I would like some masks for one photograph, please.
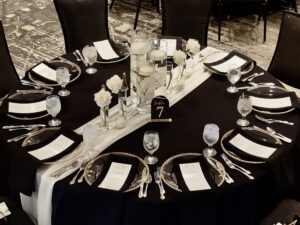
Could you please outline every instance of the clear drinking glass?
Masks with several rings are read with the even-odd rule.
[[[242,116],[242,118],[237,120],[237,124],[240,126],[247,126],[251,123],[246,119],[245,118],[246,116],[251,113],[252,109],[252,104],[251,97],[243,94],[239,98],[237,106],[238,111]]]
[[[208,157],[212,157],[216,155],[217,153],[215,149],[211,147],[219,140],[219,129],[218,125],[214,124],[206,124],[204,128],[203,134],[203,138],[205,142],[208,146],[208,147],[203,150],[203,152],[204,156]]]
[[[70,93],[70,91],[66,89],[66,85],[70,82],[70,76],[69,69],[66,67],[58,67],[56,70],[56,78],[57,82],[62,88],[63,89],[58,92],[58,95],[64,97],[64,96],[68,96]]]
[[[86,73],[91,74],[93,74],[97,72],[97,69],[93,67],[93,65],[97,60],[97,51],[95,47],[93,46],[86,46],[82,51],[83,56],[85,60],[88,64],[90,66],[86,69]]]
[[[234,64],[230,64],[228,67],[227,73],[227,77],[228,79],[231,84],[231,86],[227,88],[227,92],[232,93],[237,93],[238,91],[238,90],[235,86],[235,85],[239,80],[241,76],[241,69],[238,65]]]
[[[100,134],[99,127],[95,125],[91,125],[89,124],[85,126],[83,130],[83,140],[85,149],[88,153],[88,151],[93,151],[96,144],[99,138]]]
[[[144,133],[143,142],[144,149],[151,155],[147,156],[144,158],[147,163],[151,165],[156,163],[158,162],[158,158],[154,156],[153,155],[154,152],[158,150],[160,143],[159,137],[159,133],[155,131],[148,131]]]
[[[48,113],[53,117],[52,119],[48,121],[48,125],[51,126],[59,126],[61,124],[61,120],[60,120],[56,118],[57,114],[61,111],[61,103],[59,97],[55,95],[51,95],[46,98],[46,108]]]

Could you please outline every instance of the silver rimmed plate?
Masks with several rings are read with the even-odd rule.
[[[59,127],[53,127],[51,128],[43,128],[39,130],[38,130],[27,137],[24,140],[22,144],[22,147],[30,146],[38,144],[42,142],[52,136],[56,134],[60,129]]]
[[[199,160],[199,157],[205,157],[200,153],[183,153],[181,154],[175,155],[171,157],[164,162],[161,167],[160,174],[164,183],[171,188],[179,192],[182,192],[182,190],[178,185],[177,179],[176,176],[173,171],[175,166],[174,164],[178,159],[181,160],[190,160],[192,159]],[[211,178],[218,187],[222,185],[224,183],[225,177],[225,169],[221,162],[213,158],[207,158],[210,159],[206,161],[209,169],[209,173],[211,174]]]
[[[76,64],[72,62],[61,57],[58,59],[52,60],[48,62],[54,68],[63,67],[67,67],[72,75],[69,83],[71,83],[78,79],[80,77],[81,73],[81,68]],[[28,77],[32,82],[44,87],[53,87],[58,86],[60,85],[54,82],[48,82],[44,79],[41,78],[41,77],[34,74],[29,71],[28,73]]]
[[[247,94],[252,95],[256,97],[266,98],[270,99],[274,98],[274,99],[282,96],[286,94],[287,97],[289,95],[287,94],[289,91],[282,87],[277,86],[259,85],[257,86],[251,87],[248,89],[247,90]],[[277,115],[289,113],[295,109],[293,106],[280,109],[266,109],[253,106],[253,110],[257,112],[259,112],[263,114]]]
[[[138,161],[137,172],[132,180],[130,186],[123,192],[128,192],[133,191],[137,189],[143,184],[145,183],[147,179],[150,175],[150,171],[148,166],[146,162],[136,155],[124,152],[113,152],[111,153],[101,154],[90,161],[87,165],[84,171],[84,177],[86,181],[89,185],[92,185],[103,172],[104,165],[109,162],[110,158],[110,156],[116,156],[134,160],[135,159],[139,160]]]
[[[45,100],[48,95],[51,94],[51,91],[45,90],[19,90],[19,91],[11,95],[7,98],[8,103],[9,102],[30,103],[37,101]],[[36,113],[25,113],[19,114],[11,113],[7,113],[7,116],[14,119],[21,120],[29,120],[27,121],[41,119],[46,117],[49,116],[48,112],[46,111],[42,111],[44,112]]]
[[[208,55],[204,58],[203,63],[212,63],[216,62],[225,58],[229,53],[228,52],[220,51],[216,51],[218,52],[214,52]],[[255,65],[253,61],[251,64],[242,71],[241,70],[241,75],[247,74],[248,73],[252,71]],[[217,73],[217,72],[212,70],[208,67],[205,66],[205,64],[204,64],[205,68],[211,72],[219,75],[223,75],[224,77],[224,73]]]
[[[274,135],[273,135],[267,131],[259,128],[253,127],[242,127],[241,129],[245,132],[250,136],[252,140],[256,140],[262,143],[267,143],[280,146],[283,143]],[[229,156],[231,158],[237,161],[250,164],[264,164],[266,161],[263,159],[258,159],[258,157],[250,157],[252,156],[245,158],[245,154],[238,154],[242,152],[236,151],[234,151],[225,147],[224,142],[234,131],[235,130],[230,130],[224,134],[221,139],[221,147],[225,154]]]

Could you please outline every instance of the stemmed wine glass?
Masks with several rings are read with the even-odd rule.
[[[85,60],[88,64],[90,66],[86,69],[86,73],[91,74],[93,74],[97,72],[97,70],[93,65],[97,60],[97,51],[95,47],[93,46],[86,46],[82,51],[83,56]]]
[[[204,128],[203,134],[203,138],[205,142],[208,146],[208,147],[203,150],[203,153],[205,157],[212,157],[216,155],[217,153],[215,149],[211,147],[218,141],[219,137],[219,128],[216,124],[212,124],[212,123],[210,124],[206,124]]]
[[[56,69],[56,78],[57,82],[62,88],[63,89],[58,92],[58,95],[64,97],[64,96],[68,96],[70,93],[70,91],[66,89],[65,89],[67,84],[70,82],[70,76],[69,69],[66,67],[60,67]]]
[[[243,94],[239,98],[237,106],[238,111],[242,116],[242,118],[237,120],[237,124],[240,126],[247,126],[251,123],[246,119],[245,118],[246,116],[251,113],[252,109],[252,104],[251,97]]]
[[[48,113],[53,117],[52,119],[48,121],[48,125],[51,126],[59,126],[61,124],[61,120],[60,120],[56,118],[57,114],[61,111],[61,103],[59,97],[55,95],[51,95],[46,98],[46,108]]]
[[[143,142],[143,143],[144,148],[149,154],[151,154],[145,157],[145,162],[146,160],[147,164],[154,164],[158,162],[158,158],[152,155],[159,148],[160,142],[159,137],[159,133],[155,131],[148,131],[144,133]]]
[[[234,64],[230,64],[228,67],[227,73],[227,77],[229,81],[231,84],[231,86],[227,88],[227,92],[232,93],[237,93],[238,91],[238,90],[235,85],[239,80],[241,76],[241,69],[238,65]]]

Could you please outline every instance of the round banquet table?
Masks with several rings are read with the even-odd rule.
[[[149,186],[147,198],[138,199],[138,191],[123,193],[92,187],[85,183],[70,185],[73,174],[55,184],[52,197],[52,225],[94,225],[98,224],[111,225],[145,225],[176,224],[180,225],[205,224],[233,225],[237,224],[250,225],[258,224],[261,219],[273,208],[278,201],[296,188],[296,183],[299,179],[297,160],[300,159],[299,146],[299,132],[300,124],[297,110],[279,117],[294,122],[294,127],[280,124],[271,124],[276,131],[284,134],[294,141],[290,144],[284,143],[268,160],[265,165],[253,165],[237,163],[252,172],[255,179],[250,180],[240,173],[229,169],[222,161],[220,155],[222,151],[219,143],[214,146],[219,154],[215,157],[225,165],[227,171],[236,181],[232,184],[224,183],[221,187],[210,190],[179,193],[166,186],[166,199],[161,201],[157,184],[153,181]],[[152,172],[168,158],[179,153],[190,152],[201,153],[206,146],[201,136],[205,123],[217,123],[220,128],[220,137],[229,130],[236,127],[236,121],[240,116],[237,110],[237,101],[240,94],[228,94],[225,89],[229,84],[226,78],[214,74],[171,108],[172,123],[149,123],[111,145],[103,152],[127,152],[132,153],[143,158],[147,154],[143,147],[142,140],[144,132],[148,130],[155,130],[159,132],[161,144],[156,154],[160,161],[150,168]],[[71,95],[62,99],[62,110],[58,117],[63,121],[62,127],[74,130],[99,115],[99,110],[94,101],[94,93],[100,90],[102,84],[114,74],[129,73],[130,59],[115,64],[97,65],[98,71],[94,76],[85,74],[83,65],[79,63],[83,72],[79,79],[68,85]],[[14,151],[20,148],[20,144],[9,144],[4,141],[14,135],[1,130],[1,156],[8,157]],[[265,71],[266,75],[256,79],[255,82],[274,82],[279,85],[276,79]],[[11,162],[1,160],[2,178],[7,180],[7,168]],[[253,111],[248,117],[253,125],[265,128],[265,124],[255,119]],[[0,120],[0,125],[16,123],[11,119],[4,117]],[[75,62],[75,57],[71,54],[62,56],[69,60]],[[251,73],[263,71],[260,67],[256,66]],[[113,104],[117,103],[115,98]],[[46,122],[48,118],[41,121]],[[197,76],[201,76],[200,72]]]

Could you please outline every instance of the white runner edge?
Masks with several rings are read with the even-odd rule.
[[[30,217],[35,218],[38,225],[51,225],[52,205],[52,195],[54,184],[58,181],[63,179],[78,169],[78,167],[68,171],[58,178],[54,178],[49,176],[55,171],[63,166],[62,164],[55,164],[51,166],[45,166],[38,170],[36,180],[36,191],[29,197],[20,193],[22,206],[24,210]],[[99,143],[95,147],[97,150],[98,154],[105,150],[108,147],[115,142],[148,123],[149,121],[149,115],[141,115],[137,114],[127,121],[126,128],[122,129],[116,129],[108,130],[103,137],[99,139]],[[184,89],[177,93],[172,93],[171,97],[167,95],[166,96],[169,100],[171,107],[191,92],[209,78],[212,73],[204,69],[203,62],[197,65],[194,73],[186,80]],[[89,124],[95,124],[100,120],[98,116],[74,131],[81,135],[83,131],[83,127]],[[211,47],[207,47],[197,54],[200,54],[205,56],[217,50],[217,49]],[[114,115],[117,111],[117,107],[110,108],[110,115]],[[83,146],[82,142],[75,151],[76,151]],[[65,158],[69,158],[73,158],[65,155]],[[81,155],[85,154],[84,150]]]

